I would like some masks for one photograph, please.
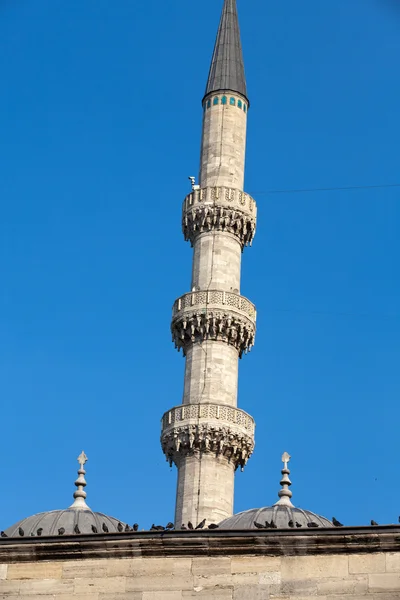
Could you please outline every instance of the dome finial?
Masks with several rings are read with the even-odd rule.
[[[290,499],[292,497],[292,493],[289,489],[291,482],[289,478],[290,471],[287,465],[290,460],[291,456],[286,452],[284,452],[281,459],[284,465],[282,471],[282,478],[280,482],[282,489],[278,492],[279,500],[275,505],[281,505],[293,507],[293,505]]]
[[[88,459],[83,450],[77,459],[80,466],[78,473],[78,477],[75,483],[77,490],[73,493],[74,503],[69,507],[76,509],[88,509],[90,510],[85,500],[87,495],[84,489],[87,484],[85,478],[86,470],[85,472],[84,466]]]

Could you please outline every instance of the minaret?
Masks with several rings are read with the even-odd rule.
[[[194,250],[193,259],[191,290],[174,302],[171,329],[176,348],[182,350],[186,360],[183,399],[182,404],[166,412],[162,419],[161,444],[168,461],[176,464],[178,471],[175,523],[177,528],[190,521],[195,525],[206,519],[206,524],[217,523],[233,514],[234,471],[239,467],[243,469],[254,448],[254,419],[237,407],[238,359],[251,348],[254,342],[256,313],[254,305],[240,294],[241,254],[245,246],[251,244],[256,227],[256,202],[243,191],[248,102],[236,5],[236,0],[225,0],[204,97],[199,185],[192,185],[192,191],[183,201],[182,224],[185,240],[189,240]]]

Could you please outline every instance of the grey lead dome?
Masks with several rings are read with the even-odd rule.
[[[103,533],[103,524],[105,524],[109,532],[113,533],[118,531],[117,527],[120,522],[125,529],[125,524],[112,517],[105,515],[102,513],[94,512],[89,509],[77,509],[69,508],[69,509],[44,512],[28,517],[20,521],[9,528],[5,532],[8,537],[18,537],[37,536],[37,531],[42,529],[40,536],[59,536],[58,529],[65,529],[63,535],[76,535],[75,529],[77,525],[80,533],[81,534],[93,534],[92,525],[97,529],[98,533]],[[23,536],[20,536],[19,529],[24,532]]]
[[[266,525],[272,522],[277,529],[301,528],[316,527],[332,527],[333,523],[326,518],[309,511],[294,507],[291,501],[292,493],[290,490],[291,482],[289,478],[290,471],[288,466],[291,456],[285,451],[282,456],[283,468],[281,471],[282,477],[280,483],[282,486],[278,493],[279,499],[274,505],[256,509],[251,509],[232,516],[219,523],[219,529],[238,530],[258,529],[255,523],[268,529]]]
[[[6,530],[5,533],[7,537],[48,536],[89,534],[110,532],[111,533],[120,531],[126,527],[126,524],[102,513],[93,512],[86,503],[86,493],[84,489],[86,485],[84,464],[87,462],[87,457],[83,451],[77,459],[79,463],[78,477],[75,483],[77,490],[73,493],[74,500],[73,504],[68,508],[63,510],[56,510],[39,513],[21,520]]]
[[[307,528],[307,523],[314,522],[320,527],[332,527],[332,523],[326,518],[309,511],[294,507],[277,505],[244,511],[226,519],[219,524],[219,529],[238,530],[256,529],[254,522],[264,525],[266,521],[270,522],[273,520],[278,529],[289,529],[288,521],[292,520],[294,524],[294,528],[296,528],[295,522],[300,524],[303,528]]]

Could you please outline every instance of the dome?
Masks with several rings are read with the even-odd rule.
[[[87,458],[84,452],[77,458],[80,465],[78,472],[78,477],[75,483],[77,489],[74,494],[74,502],[70,507],[63,510],[56,510],[39,513],[21,520],[3,532],[1,536],[10,537],[47,536],[72,535],[115,532],[120,532],[128,529],[129,526],[114,518],[98,512],[93,512],[86,503],[86,493],[84,490],[86,483],[84,476],[86,472],[84,468]]]
[[[79,534],[88,534],[108,532],[116,532],[124,530],[126,526],[125,524],[112,517],[88,509],[79,509],[69,508],[64,510],[55,510],[47,512],[43,512],[26,518],[20,521],[9,528],[4,532],[8,537],[47,536],[68,535]]]
[[[282,456],[282,460],[284,467],[281,472],[283,477],[280,482],[282,487],[278,494],[280,498],[278,502],[271,506],[244,511],[226,519],[219,523],[219,529],[237,530],[260,529],[275,529],[333,527],[332,522],[325,518],[310,511],[295,507],[291,501],[292,493],[289,489],[291,482],[289,478],[290,471],[287,466],[291,457],[285,452]]]
[[[327,519],[312,512],[291,506],[283,506],[276,504],[272,506],[247,510],[232,516],[219,523],[219,529],[228,529],[232,530],[245,529],[257,529],[255,522],[264,526],[266,522],[273,522],[278,529],[290,528],[289,522],[292,522],[295,528],[297,523],[303,527],[308,527],[308,523],[314,523],[321,527],[332,527],[332,523]]]

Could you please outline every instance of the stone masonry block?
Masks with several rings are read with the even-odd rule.
[[[348,576],[348,556],[342,555],[320,556],[311,555],[313,556],[301,556],[283,557],[281,569],[282,575],[282,581],[316,579],[321,579],[326,577],[339,578],[343,578]]]
[[[251,573],[247,573],[235,574],[231,575],[231,581],[235,588],[238,586],[242,587],[248,585],[257,585],[260,583],[260,579],[261,575],[258,573],[255,572]]]
[[[29,600],[99,600],[99,595],[97,594],[80,595],[68,594],[49,594],[40,594],[38,595],[34,594],[26,596]],[[11,594],[13,595],[7,594],[2,595],[2,591],[0,587],[0,600],[10,600],[8,599],[16,600],[22,596]]]
[[[278,570],[277,572],[270,572],[262,573],[258,572],[234,574],[231,576],[232,582],[234,586],[255,585],[279,585],[281,582],[281,574]]]
[[[131,559],[119,559],[107,560],[107,576],[125,576],[129,577],[136,576],[157,576],[166,575],[164,576],[183,574],[190,572],[192,560],[191,558],[135,558]]]
[[[97,593],[81,594],[62,594],[55,596],[56,595],[46,596],[42,595],[38,596],[38,600],[99,600],[100,595],[96,592]]]
[[[223,587],[227,587],[232,584],[232,578],[231,574],[223,573],[213,573],[209,574],[194,575],[193,582],[194,587],[208,588],[209,589],[218,586]]]
[[[1,564],[0,567],[0,580],[6,579],[7,577],[8,565],[4,564]]]
[[[105,592],[109,593],[116,592],[125,592],[125,577],[97,577],[93,578],[74,578],[74,594],[84,594],[96,592]]]
[[[74,561],[67,561],[62,564],[62,578],[68,579],[71,578],[86,578],[106,577],[107,573],[107,566],[110,561],[100,560],[78,560]]]
[[[366,593],[367,594],[355,594],[357,595],[351,594],[342,594],[327,596],[327,600],[372,600],[372,596],[370,594]],[[318,600],[320,600],[319,598],[318,596]]]
[[[193,558],[192,565],[192,571],[193,575],[208,576],[219,574],[231,574],[231,559],[228,557],[220,557],[210,558]]]
[[[332,600],[332,598],[330,597],[324,596],[320,596],[316,597],[307,595],[301,595],[295,594],[295,595],[279,597],[280,599],[281,600]],[[278,596],[270,596],[270,600],[278,600]],[[349,596],[348,598],[347,596],[346,600],[350,600]]]
[[[6,597],[14,595],[19,595],[20,587],[20,581],[12,581],[2,580],[0,584],[0,595],[4,595]]]
[[[63,594],[73,594],[74,590],[74,580],[50,579],[46,579],[38,580],[32,579],[30,580],[22,580],[18,582],[21,596],[26,595],[32,595],[39,596],[45,594],[53,594],[55,597]]]
[[[233,600],[233,590],[232,586],[227,588],[216,588],[208,589],[196,588],[191,591],[182,591],[182,600],[192,599],[203,600]]]
[[[396,591],[400,597],[400,573],[387,573],[383,574],[369,574],[369,592],[372,593],[392,591]]]
[[[182,598],[182,593],[179,591],[170,591],[168,592],[144,592],[143,595],[142,599],[145,600],[181,600]]]
[[[232,557],[231,564],[231,574],[250,573],[260,573],[274,571],[280,571],[281,565],[281,557],[275,557],[264,556],[260,557]]]
[[[366,593],[368,592],[368,575],[362,575],[357,577],[353,577],[346,579],[324,579],[317,583],[317,591],[318,595],[329,595],[351,594],[356,595]]]
[[[143,598],[143,593],[141,592],[127,592],[123,593],[100,593],[99,596],[98,600],[142,600]]]
[[[304,595],[294,594],[296,595],[278,594],[280,593],[273,594],[272,595],[270,591],[269,599],[272,600],[327,600],[327,597],[323,596],[318,596],[318,597],[311,595]],[[350,600],[350,598],[346,599]]]
[[[279,594],[286,596],[294,597],[297,599],[297,597],[304,597],[313,596],[317,595],[317,579],[308,580],[304,580],[294,580],[286,581],[282,582]]]
[[[270,596],[269,590],[269,586],[259,585],[247,585],[245,586],[235,586],[233,596],[233,600],[269,600]]]
[[[147,591],[145,592],[154,591],[161,592],[187,590],[193,589],[193,577],[190,572],[190,569],[186,573],[178,574],[160,575],[155,571],[151,574],[141,574],[126,578],[126,591]]]
[[[61,579],[62,575],[62,563],[56,562],[42,562],[38,563],[17,563],[9,565],[7,579],[10,580],[55,579]]]
[[[387,572],[391,572],[400,573],[400,552],[396,552],[398,553],[387,553],[386,556],[386,570]]]
[[[384,553],[375,553],[371,554],[349,555],[349,573],[384,573],[386,566],[386,559]]]

